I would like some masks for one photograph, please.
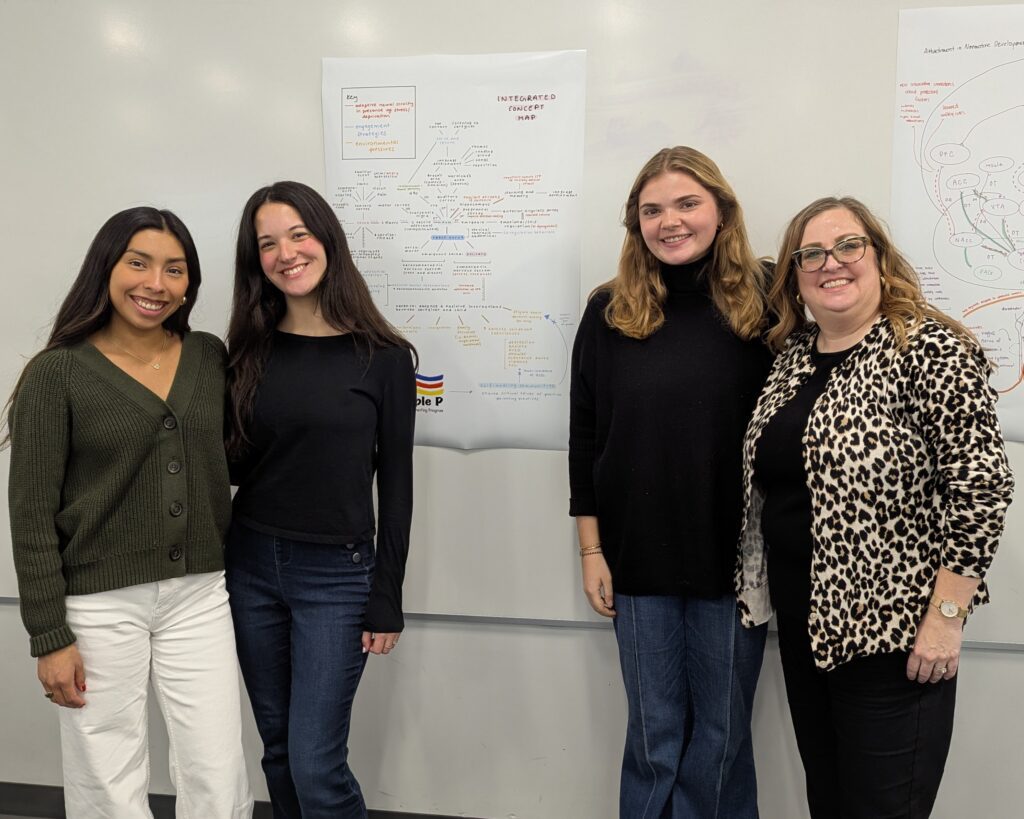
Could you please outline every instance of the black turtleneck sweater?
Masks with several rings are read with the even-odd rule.
[[[573,349],[569,459],[572,516],[597,516],[601,541],[616,591],[636,595],[690,594],[707,598],[730,593],[742,512],[741,443],[757,397],[771,368],[771,355],[760,341],[743,341],[733,334],[710,298],[702,260],[686,266],[662,266],[661,274],[668,290],[664,326],[644,340],[630,339],[606,324],[603,313],[611,295],[603,290],[592,297],[580,322]]]

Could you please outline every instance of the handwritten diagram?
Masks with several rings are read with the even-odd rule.
[[[1024,8],[994,7],[904,10],[901,14],[894,149],[893,225],[898,243],[911,257],[930,301],[974,330],[997,367],[991,382],[1001,395],[999,410],[1005,437],[1024,441]]]
[[[551,54],[324,60],[324,107],[328,194],[349,239],[352,254],[382,312],[417,346],[419,353],[417,443],[463,448],[504,447],[560,449],[566,447],[569,350],[578,319],[580,218],[584,64],[582,51]]]

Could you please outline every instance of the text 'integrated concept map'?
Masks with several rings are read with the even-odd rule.
[[[327,193],[347,236],[354,259],[384,315],[418,348],[417,397],[417,443],[468,449],[497,447],[565,449],[568,437],[569,358],[578,318],[585,75],[584,51],[531,54],[324,59],[323,103]]]
[[[1024,6],[993,6],[987,7],[901,10],[895,110],[892,221],[896,242],[914,263],[929,301],[976,332],[996,368],[991,382],[1000,394],[999,415],[1005,437],[1024,442]]]

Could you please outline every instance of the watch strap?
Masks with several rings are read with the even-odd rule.
[[[944,617],[953,618],[966,619],[970,612],[969,609],[961,607],[956,601],[946,599],[942,599],[936,596],[932,598],[931,605],[939,611]]]

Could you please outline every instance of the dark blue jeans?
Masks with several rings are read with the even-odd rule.
[[[365,819],[366,810],[360,788],[347,763],[347,742],[353,701],[366,659],[361,647],[363,619],[374,568],[373,543],[323,544],[293,541],[257,532],[235,522],[229,535],[226,553],[226,574],[240,665],[264,748],[262,763],[276,819]]]
[[[751,732],[751,712],[766,639],[766,627],[747,630],[739,622],[735,598],[704,599],[674,596],[631,596],[616,592],[614,622],[628,704],[628,722],[620,790],[620,819],[753,819],[758,816]]]

